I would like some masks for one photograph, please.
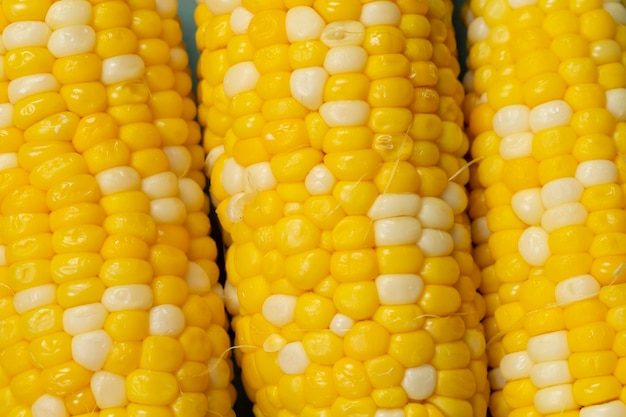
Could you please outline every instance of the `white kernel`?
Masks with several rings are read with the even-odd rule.
[[[254,15],[250,11],[243,7],[239,6],[232,10],[229,21],[231,30],[235,35],[245,34],[248,30],[249,24],[252,19]]]
[[[456,223],[452,227],[449,232],[452,238],[455,250],[471,251],[472,247],[472,237],[470,233],[470,228],[463,224]]]
[[[6,253],[6,246],[4,245],[0,245],[0,266],[7,266]]]
[[[368,102],[357,100],[339,100],[324,103],[320,106],[319,113],[324,121],[329,127],[350,126],[366,125],[369,116],[370,108]]]
[[[64,311],[63,316],[63,327],[65,332],[74,336],[85,332],[102,329],[108,313],[102,303],[93,303],[69,308]]]
[[[207,177],[210,177],[212,173],[214,167],[219,158],[223,156],[225,151],[224,149],[224,145],[220,145],[210,150],[205,160],[205,165],[204,170]]]
[[[231,315],[235,315],[239,314],[240,305],[236,287],[233,286],[229,280],[226,280],[224,287],[224,300],[225,306],[227,310]]]
[[[209,378],[209,386],[213,389],[228,389],[231,382],[230,378],[231,372],[229,362],[225,361],[218,357],[213,357],[207,361],[207,370]]]
[[[466,210],[468,202],[468,196],[467,191],[464,187],[457,183],[450,181],[447,185],[443,192],[439,196],[453,211],[454,215],[462,214]]]
[[[6,152],[8,153],[4,153],[0,154],[0,171],[8,169],[15,168],[19,167],[19,165],[17,153],[13,152]]]
[[[365,27],[361,22],[354,20],[332,21],[325,27],[320,37],[322,42],[323,43],[330,48],[335,48],[345,46],[360,46],[363,42],[365,35]]]
[[[555,291],[556,300],[559,305],[564,305],[578,301],[594,297],[598,295],[600,290],[600,285],[592,275],[588,274],[584,274],[569,278],[559,282],[556,286]]]
[[[494,391],[503,389],[506,384],[506,380],[502,374],[500,368],[494,368],[488,371],[488,377],[490,389]]]
[[[234,64],[225,72],[223,83],[223,88],[225,96],[230,99],[239,93],[254,90],[260,77],[260,74],[252,61],[245,61]]]
[[[278,352],[277,359],[280,369],[286,374],[294,375],[297,374],[303,374],[308,366],[310,361],[301,342],[292,342],[287,344]]]
[[[24,47],[33,47],[35,46],[46,47],[51,33],[51,29],[45,22],[35,21],[21,21],[8,24],[3,30],[2,35],[2,41],[6,50],[11,50]]]
[[[150,215],[157,224],[183,224],[187,216],[187,213],[185,205],[181,199],[177,197],[166,197],[164,198],[154,199],[150,201]]]
[[[619,400],[612,401],[601,404],[586,406],[581,408],[579,417],[626,417],[626,405],[623,401]]]
[[[499,367],[503,377],[508,381],[530,377],[529,376],[534,363],[525,350],[516,352],[505,354],[500,361]]]
[[[463,339],[469,350],[471,355],[471,359],[477,359],[482,357],[485,352],[486,348],[486,341],[483,333],[480,329],[476,328],[466,329]]]
[[[248,166],[244,170],[242,179],[243,181],[243,191],[247,193],[257,193],[263,191],[272,189],[276,187],[277,181],[274,175],[269,162],[260,162]]]
[[[73,337],[71,343],[72,357],[75,362],[87,369],[94,372],[101,370],[107,358],[108,354],[113,342],[111,338],[107,332],[103,330],[94,330],[94,331],[82,333]]]
[[[532,109],[529,116],[530,127],[533,132],[538,132],[542,130],[554,127],[563,126],[567,125],[570,121],[572,114],[572,110],[568,103],[562,100],[554,100],[538,105]]]
[[[251,199],[250,194],[245,193],[241,192],[232,196],[228,198],[227,205],[225,210],[225,214],[228,220],[232,223],[236,223],[243,220],[243,211],[245,206]]]
[[[276,333],[270,335],[264,340],[263,345],[263,350],[266,352],[277,352],[286,346],[288,342],[285,338],[278,334]]]
[[[472,44],[487,40],[490,30],[489,26],[485,23],[484,18],[481,16],[472,20],[468,27],[467,32],[467,37],[468,41]]]
[[[420,222],[415,217],[403,216],[387,218],[374,221],[373,227],[376,246],[388,246],[408,244],[416,244],[420,238],[422,228]]]
[[[609,13],[617,25],[626,25],[626,10],[623,5],[618,2],[604,2],[603,9]]]
[[[325,21],[312,7],[304,6],[297,6],[288,10],[286,17],[286,32],[289,42],[293,42],[319,39],[325,26]]]
[[[472,238],[474,243],[478,245],[485,243],[487,243],[489,238],[492,234],[487,222],[486,216],[482,216],[473,220],[471,224],[471,232]]]
[[[173,18],[177,16],[178,7],[177,0],[156,0],[156,10],[161,17],[166,18]]]
[[[470,91],[474,90],[474,73],[475,72],[470,69],[468,69],[465,73],[462,78],[462,83],[466,91]]]
[[[323,98],[324,88],[329,75],[323,67],[309,67],[296,69],[290,74],[290,91],[292,96],[300,103],[311,110],[317,110],[323,103]]]
[[[511,8],[515,9],[536,4],[537,4],[537,0],[508,0],[508,2],[511,7]]]
[[[535,364],[531,370],[530,377],[531,382],[538,388],[543,388],[551,386],[565,384],[572,381],[572,377],[569,370],[568,360],[558,360],[556,361],[548,361]]]
[[[454,243],[450,234],[444,231],[436,229],[424,228],[422,230],[420,238],[417,244],[424,255],[428,257],[435,256],[446,256],[452,253],[454,247]]]
[[[335,334],[341,337],[345,336],[355,323],[354,319],[350,317],[340,313],[336,313],[331,320],[329,325],[329,329]]]
[[[298,298],[294,296],[282,294],[276,294],[268,296],[264,302],[262,308],[263,315],[270,323],[281,327],[293,321],[295,312],[296,303]]]
[[[421,199],[421,207],[417,217],[423,227],[444,230],[450,229],[454,223],[454,213],[452,209],[445,201],[440,198],[428,196]]]
[[[365,68],[368,56],[364,48],[357,46],[338,46],[330,49],[327,53],[323,65],[327,72],[332,75],[341,73],[358,72],[362,72]]]
[[[14,105],[10,103],[0,103],[0,128],[5,128],[13,126],[13,113]]]
[[[543,266],[551,254],[548,241],[549,235],[542,227],[532,226],[524,230],[521,235],[518,242],[518,249],[521,256],[529,265],[536,266]]]
[[[45,16],[45,21],[53,30],[68,26],[77,25],[86,25],[90,24],[92,15],[92,6],[87,0],[64,0],[62,1],[57,1],[51,4]]]
[[[204,192],[198,183],[191,178],[178,178],[178,196],[183,202],[188,212],[194,212],[202,210],[205,205],[206,199]]]
[[[173,71],[184,71],[189,65],[189,56],[185,48],[179,46],[175,46],[170,48],[169,56],[170,56],[169,60],[169,64]]]
[[[126,377],[105,371],[97,371],[92,376],[90,383],[91,391],[97,404],[100,409],[104,409],[124,406],[127,404],[126,387]]]
[[[52,55],[58,58],[81,54],[88,53],[94,50],[96,43],[96,35],[94,29],[88,25],[74,25],[53,30],[48,40],[47,46]]]
[[[177,195],[179,191],[179,185],[177,176],[169,170],[143,178],[141,181],[141,189],[150,199],[154,199],[168,197],[172,197]]]
[[[163,304],[151,308],[149,312],[149,334],[152,335],[176,337],[181,334],[185,327],[185,316],[180,307],[172,304]]]
[[[206,272],[200,265],[195,262],[188,262],[188,269],[185,277],[184,277],[190,293],[203,295],[207,293],[211,290],[211,281]]]
[[[534,402],[535,407],[539,412],[544,414],[553,413],[557,413],[578,408],[578,404],[576,402],[573,395],[573,389],[572,384],[562,384],[540,389],[535,393]]]
[[[588,213],[583,204],[576,202],[572,203],[566,203],[547,209],[542,216],[541,225],[547,232],[551,232],[561,227],[573,225],[578,225],[585,224]]]
[[[579,180],[573,177],[563,177],[549,182],[544,185],[541,192],[542,196],[542,200],[544,207],[549,208],[562,204],[575,202],[579,201],[584,191],[584,187]]]
[[[386,193],[378,196],[370,208],[367,214],[372,220],[377,220],[385,218],[390,218],[400,216],[416,216],[420,210],[421,202],[420,197],[416,194],[407,193],[403,194],[395,193]]]
[[[122,82],[136,81],[141,79],[143,77],[145,68],[144,62],[142,58],[135,54],[127,54],[103,59],[102,64],[101,80],[105,85],[110,85]]]
[[[318,164],[311,169],[305,178],[304,184],[308,192],[312,195],[319,195],[330,194],[336,182],[336,179],[326,165],[322,164]]]
[[[30,408],[30,414],[34,417],[68,417],[69,414],[65,406],[65,402],[62,398],[48,394],[43,394],[36,400],[32,404]]]
[[[230,157],[224,162],[223,169],[221,177],[222,186],[225,192],[231,196],[239,193],[243,191],[243,186],[244,168],[236,162],[234,158]]]
[[[229,13],[234,11],[237,7],[241,6],[241,0],[203,0],[207,7],[213,15],[221,15]]]
[[[626,121],[626,88],[615,88],[617,89],[606,90],[606,107],[615,117],[618,122],[622,122]],[[620,9],[623,10],[626,16],[626,9],[623,7]]]
[[[560,331],[552,332],[530,337],[527,344],[527,350],[532,360],[536,362],[541,362],[568,359],[570,352],[567,336],[567,331],[562,330]]]
[[[59,90],[60,85],[55,77],[49,73],[44,73],[40,74],[36,74],[20,77],[9,82],[8,89],[8,97],[10,102],[14,104],[23,98],[36,94],[46,92],[55,92]]]
[[[375,280],[379,300],[382,305],[392,305],[411,304],[416,302],[422,293],[424,284],[420,276],[415,274],[383,274],[378,276]]]
[[[178,146],[164,146],[162,149],[166,155],[168,162],[169,170],[173,172],[176,176],[180,177],[184,177],[188,173],[190,169],[192,164],[192,160],[190,152],[186,146]]]
[[[511,105],[500,108],[494,115],[493,120],[493,128],[496,134],[502,137],[517,133],[520,133],[529,131],[529,119],[530,109],[525,105]]]
[[[514,194],[511,201],[512,208],[517,217],[524,222],[530,225],[537,225],[541,223],[541,220],[545,211],[542,201],[541,190],[540,188],[534,188],[522,190]]]
[[[385,25],[390,25],[397,26],[400,22],[402,14],[401,10],[394,2],[386,1],[375,1],[373,2],[365,3],[362,7],[360,19],[361,23],[366,26]]]
[[[533,134],[529,132],[520,132],[508,135],[502,138],[499,149],[500,155],[503,159],[508,160],[532,156],[532,150]]]
[[[22,314],[28,311],[54,303],[56,298],[56,284],[43,284],[16,292],[13,298],[13,305],[15,310],[18,314]]]
[[[619,175],[617,167],[613,161],[607,160],[589,160],[587,161],[580,162],[576,170],[575,177],[586,187],[590,187],[596,185],[613,183],[617,182]]]
[[[95,178],[103,195],[109,195],[115,193],[126,191],[137,190],[141,188],[141,177],[135,169],[129,166],[121,166],[107,169],[95,174]]]
[[[424,400],[434,393],[437,383],[437,371],[431,364],[425,364],[420,366],[406,369],[401,384],[402,388],[404,389],[410,399],[417,400]]]
[[[105,290],[100,300],[108,311],[136,310],[147,310],[152,307],[153,299],[152,289],[149,285],[141,284],[129,284],[127,285],[119,285],[110,287]]]

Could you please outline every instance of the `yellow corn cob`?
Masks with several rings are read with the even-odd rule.
[[[409,0],[390,1],[264,0],[205,1],[196,7],[197,44],[201,52],[199,63],[199,119],[202,125],[212,197],[222,226],[230,244],[226,257],[225,304],[234,317],[236,356],[242,368],[243,383],[257,417],[368,416],[386,417],[409,416],[483,417],[486,413],[488,389],[481,319],[484,307],[476,291],[481,279],[472,259],[464,184],[469,180],[463,157],[470,145],[462,129],[462,92],[451,20],[452,2]]]
[[[0,262],[0,416],[46,417],[89,416],[199,417],[209,414],[231,416],[234,399],[230,361],[221,357],[229,346],[218,275],[215,244],[209,237],[208,203],[201,171],[204,159],[193,101],[190,97],[191,83],[175,1],[133,0],[125,1],[47,0],[29,1],[2,1],[1,25],[3,66],[0,76]]]
[[[485,332],[487,340],[492,392],[490,407],[493,417],[525,417],[554,416],[583,417],[626,416],[626,277],[623,266],[626,261],[625,173],[626,113],[626,10],[622,1],[544,1],[490,0],[469,2],[465,10],[469,44],[466,110],[475,165],[470,202],[476,261],[482,269],[482,287],[486,305]]]

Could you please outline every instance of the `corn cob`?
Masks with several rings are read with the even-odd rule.
[[[0,228],[2,313],[0,319],[0,416],[64,417],[98,415],[102,417],[140,416],[191,417],[211,414],[232,415],[232,373],[228,359],[218,359],[229,346],[215,260],[215,244],[209,239],[208,204],[201,173],[204,155],[198,156],[199,128],[193,121],[196,105],[190,100],[191,81],[174,1],[133,0],[125,1],[46,0],[26,2],[2,1],[1,145]]]
[[[464,186],[469,179],[463,158],[470,144],[462,130],[462,90],[451,19],[452,2],[408,0],[390,1],[262,0],[206,1],[199,3],[195,15],[199,50],[199,120],[202,125],[211,195],[227,239],[225,300],[234,318],[236,357],[242,369],[243,384],[256,416],[372,416],[383,417],[410,416],[484,417],[488,394],[484,340],[480,323],[484,307],[476,291],[481,279],[472,259]]]
[[[620,1],[492,1],[468,1],[465,14],[468,25],[469,53],[465,109],[469,123],[472,156],[478,160],[473,175],[470,209],[476,246],[475,257],[483,272],[482,288],[486,305],[485,332],[487,340],[492,392],[490,408],[494,417],[526,417],[553,416],[582,417],[626,416],[626,315],[626,274],[625,169],[624,158],[626,131],[626,10]]]

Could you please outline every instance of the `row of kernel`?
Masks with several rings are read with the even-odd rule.
[[[9,69],[8,103],[3,106],[11,110],[6,114],[5,125],[18,129],[25,142],[19,147],[17,163],[29,174],[27,183],[14,191],[24,191],[25,203],[33,205],[20,207],[16,194],[6,202],[11,226],[6,228],[7,238],[12,241],[7,247],[9,274],[15,294],[13,302],[16,313],[21,314],[19,327],[23,341],[6,349],[14,354],[20,351],[29,352],[36,358],[14,362],[21,371],[12,381],[11,390],[16,402],[15,412],[22,408],[31,408],[34,416],[43,415],[48,408],[57,413],[66,411],[66,407],[75,410],[76,392],[89,386],[89,372],[74,357],[71,347],[71,336],[65,333],[73,326],[65,323],[65,311],[58,303],[51,261],[57,253],[72,252],[74,234],[83,235],[80,222],[67,222],[68,212],[62,202],[57,206],[48,202],[54,199],[54,188],[59,182],[87,172],[85,162],[74,150],[70,142],[79,118],[70,112],[59,90],[61,86],[52,73],[54,61],[69,51],[62,39],[65,27],[79,25],[90,18],[88,13],[79,13],[73,16],[74,23],[59,18],[54,11],[44,6],[33,15],[7,25],[3,32],[3,42],[9,55],[5,58]],[[42,343],[46,344],[51,339],[59,340],[59,349],[49,362],[39,363]],[[71,394],[58,379],[59,372],[68,374],[73,385]],[[29,250],[23,245],[25,238],[36,244]],[[77,48],[92,48],[94,43],[88,40]],[[29,60],[28,51],[32,48],[35,52],[35,60]],[[24,282],[25,277],[31,274],[36,278],[34,282]],[[95,239],[85,238],[85,246],[92,246]],[[15,35],[22,30],[28,35],[21,37]],[[44,139],[40,146],[32,140]],[[22,355],[23,360],[30,357]]]

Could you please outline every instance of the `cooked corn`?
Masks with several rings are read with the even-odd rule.
[[[234,400],[229,359],[220,357],[229,347],[213,242],[209,237],[208,207],[201,171],[204,159],[193,101],[189,98],[191,83],[175,1],[103,1],[69,0],[9,1],[2,3],[2,59],[0,115],[0,177],[1,316],[0,321],[0,415],[44,417],[86,416],[180,416],[231,415]]]
[[[225,295],[236,332],[236,355],[242,368],[243,384],[258,416],[485,416],[488,391],[484,337],[479,323],[483,313],[482,299],[475,293],[481,278],[470,255],[471,241],[466,213],[468,172],[463,159],[469,144],[462,130],[462,91],[451,20],[452,5],[449,1],[271,0],[206,0],[196,7],[197,43],[201,51],[199,63],[199,120],[203,126],[211,195],[228,242]]]
[[[567,416],[585,417],[626,416],[624,336],[626,238],[624,141],[626,137],[626,10],[622,1],[543,1],[491,0],[468,2],[466,9],[469,45],[466,109],[472,143],[472,157],[478,160],[473,173],[470,212],[474,232],[475,258],[484,273],[481,289],[486,301],[485,333],[487,338],[492,392],[490,409],[494,417]]]

